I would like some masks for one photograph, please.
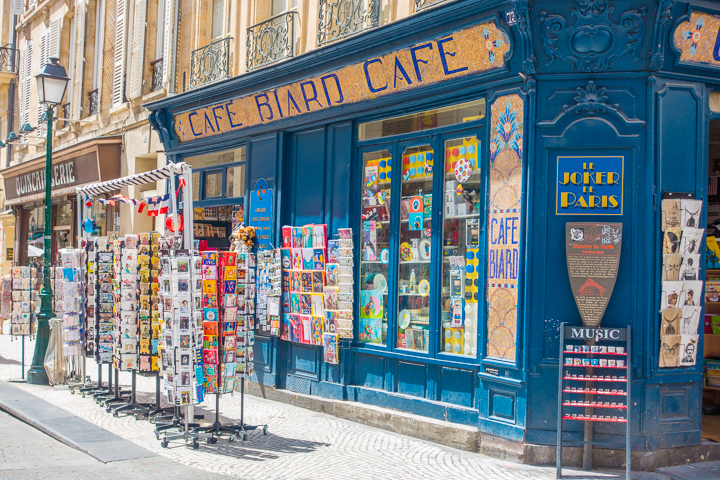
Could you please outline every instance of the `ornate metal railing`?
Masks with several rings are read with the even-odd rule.
[[[151,92],[162,88],[163,84],[164,64],[163,57],[162,57],[150,63],[152,74]]]
[[[298,14],[296,11],[288,11],[252,26],[247,29],[247,49],[246,67],[249,71],[295,56],[295,25]]]
[[[71,104],[72,103],[68,102],[66,103],[61,105],[62,111],[61,117],[67,119],[69,119],[71,114]],[[63,121],[63,125],[62,126],[58,125],[59,128],[63,128],[67,126],[68,126],[69,122],[65,121]]]
[[[88,116],[95,115],[99,113],[99,101],[98,88],[95,89],[88,92]],[[64,117],[67,118],[69,117]]]
[[[453,0],[415,0],[415,6],[416,4],[415,10],[418,11],[436,4],[441,3],[452,1]]]
[[[2,46],[4,47],[0,47],[0,72],[13,73],[18,73],[19,67],[19,50],[11,48],[7,46]]]
[[[191,56],[190,89],[196,88],[211,83],[229,76],[230,56],[230,36],[214,42],[193,51]]]
[[[318,31],[318,46],[326,44],[354,35],[379,25],[380,21],[379,14],[379,0],[320,0]]]

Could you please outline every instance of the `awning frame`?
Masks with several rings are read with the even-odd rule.
[[[78,231],[81,239],[89,235],[81,229],[85,218],[85,208],[83,196],[92,197],[106,193],[112,192],[126,186],[134,186],[152,183],[165,179],[170,179],[170,189],[169,196],[174,225],[177,225],[177,200],[175,196],[175,175],[181,175],[186,183],[183,189],[183,202],[185,213],[184,226],[182,234],[184,249],[192,249],[193,216],[192,201],[193,197],[192,186],[192,168],[187,162],[169,163],[165,166],[151,171],[102,182],[76,187],[78,212]]]

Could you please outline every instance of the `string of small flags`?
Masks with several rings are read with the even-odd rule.
[[[115,195],[107,199],[100,198],[96,198],[92,200],[86,194],[85,206],[91,209],[93,200],[98,202],[103,205],[110,205],[115,206],[117,202],[133,205],[137,210],[138,213],[142,213],[147,207],[146,214],[152,217],[169,213],[169,193],[161,196],[150,197],[145,201],[128,198],[120,194]],[[181,188],[185,186],[185,182],[184,178],[180,178],[178,187],[175,194],[176,199],[179,195]]]

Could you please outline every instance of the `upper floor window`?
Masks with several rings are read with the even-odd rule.
[[[279,14],[289,10],[297,7],[297,0],[272,0],[272,7],[271,16],[275,16]]]
[[[212,15],[211,36],[213,40],[223,36],[227,34],[229,30],[230,6],[230,0],[212,0]]]

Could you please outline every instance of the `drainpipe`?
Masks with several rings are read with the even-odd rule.
[[[170,62],[170,72],[168,84],[168,96],[175,93],[176,68],[177,58],[177,36],[179,20],[179,16],[180,0],[167,0],[175,3],[173,24],[172,39],[172,62]]]

